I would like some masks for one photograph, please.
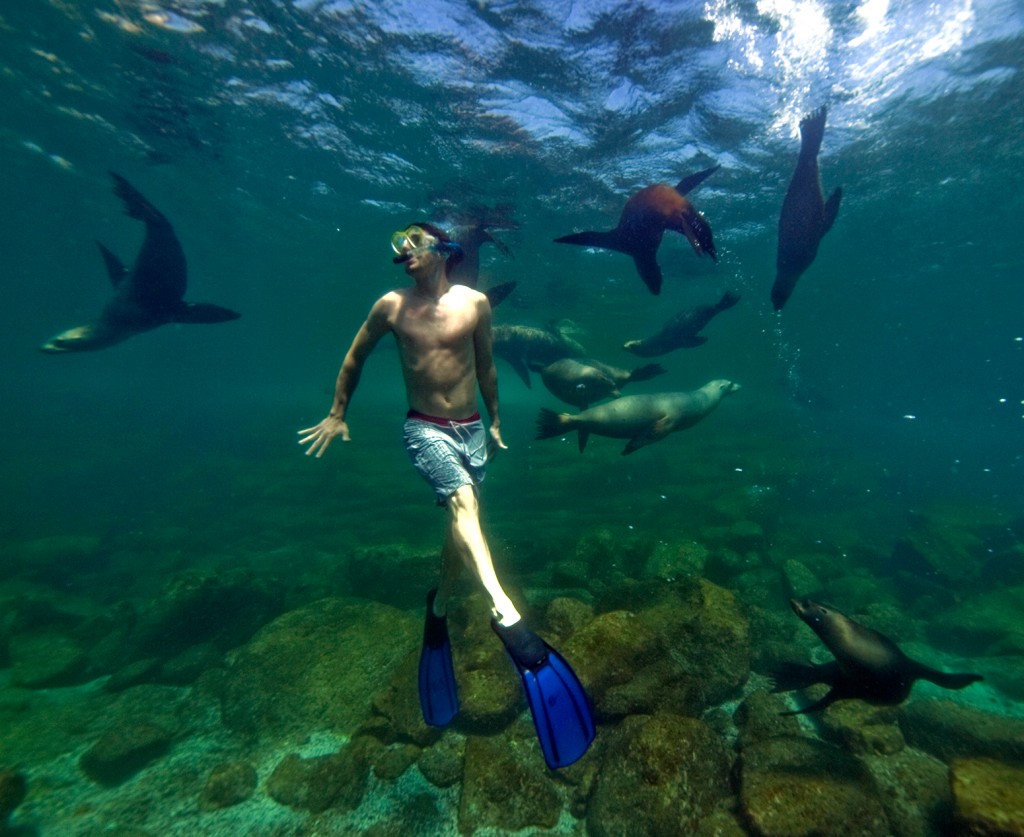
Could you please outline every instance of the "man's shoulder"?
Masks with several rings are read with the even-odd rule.
[[[482,301],[487,301],[486,295],[481,292],[462,284],[451,284],[448,294],[452,294],[454,298],[461,301],[465,300],[466,304],[478,304]]]

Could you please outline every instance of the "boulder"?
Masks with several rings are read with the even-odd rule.
[[[588,833],[594,837],[673,837],[694,832],[701,820],[712,812],[718,802],[730,795],[728,754],[721,739],[701,720],[672,714],[658,714],[649,716],[631,716],[608,734],[602,764],[586,809]]]
[[[397,667],[420,648],[420,623],[417,617],[384,605],[358,600],[334,598],[321,600],[281,616],[266,626],[246,645],[229,656],[229,665],[222,685],[221,704],[224,725],[238,732],[271,736],[304,735],[324,728],[338,734],[351,733],[369,716],[373,699],[383,682],[387,682]],[[418,712],[414,676],[408,683],[407,702]]]

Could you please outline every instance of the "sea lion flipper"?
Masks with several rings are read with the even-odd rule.
[[[167,223],[165,216],[151,203],[123,176],[111,171],[110,174],[115,183],[114,191],[116,196],[122,200],[125,205],[125,214],[134,219],[148,223],[160,222]]]
[[[127,269],[117,256],[102,244],[97,241],[96,243],[104,260],[109,277],[112,284],[115,288],[127,277],[128,273]]]
[[[616,250],[624,252],[620,239],[616,230],[610,231],[585,231],[564,236],[554,239],[554,243],[562,243]]]
[[[510,295],[517,285],[515,281],[504,282],[488,289],[484,292],[492,308],[494,308]]]
[[[634,368],[630,373],[628,377],[628,382],[630,383],[646,381],[667,372],[667,369],[661,365],[656,363],[652,363]],[[630,344],[640,342],[638,341],[629,341],[624,348],[628,348]]]
[[[685,196],[695,189],[698,186],[709,176],[719,169],[721,165],[716,165],[683,178],[675,187],[676,191]]]
[[[823,105],[816,110],[804,117],[799,124],[801,139],[801,156],[814,157],[818,156],[823,139],[827,113],[827,106]]]
[[[659,295],[662,283],[662,273],[656,259],[656,247],[648,252],[634,253],[634,260],[638,273],[653,295]]]
[[[836,220],[842,196],[842,191],[841,187],[837,187],[829,197],[825,204],[823,217],[824,227],[822,231],[822,235],[830,230]]]
[[[821,711],[843,696],[838,694],[834,688],[817,701],[805,707],[799,709],[782,712],[781,715],[793,715],[804,714]]]
[[[981,675],[972,673],[961,673],[940,671],[921,664],[917,677],[928,680],[946,689],[959,690],[973,683],[984,679]]]
[[[523,381],[527,387],[532,389],[532,385],[530,375],[530,371],[526,363],[525,359],[521,357],[510,359],[510,363],[515,371]]]
[[[173,320],[174,322],[192,324],[210,324],[224,322],[240,318],[241,314],[218,305],[207,303],[184,303],[175,310]]]

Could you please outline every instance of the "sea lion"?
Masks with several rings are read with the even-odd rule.
[[[792,293],[798,279],[814,260],[823,236],[830,230],[836,219],[842,195],[842,188],[837,189],[824,201],[817,157],[823,140],[827,108],[823,106],[800,122],[801,150],[780,212],[775,280],[771,290],[771,300],[776,311],[781,310]]]
[[[530,368],[539,368],[564,357],[580,357],[587,354],[585,348],[566,333],[568,329],[564,324],[553,325],[543,329],[524,325],[505,324],[493,326],[493,353],[509,362],[526,385],[531,388]]]
[[[189,303],[182,300],[187,287],[187,266],[184,252],[168,219],[123,177],[111,171],[115,194],[124,202],[126,215],[146,223],[146,236],[130,272],[111,251],[97,242],[115,293],[94,322],[66,330],[40,346],[43,352],[56,353],[102,349],[167,323],[217,323],[237,319],[241,314],[220,306],[207,303]]]
[[[615,438],[630,439],[621,454],[627,455],[645,446],[661,440],[670,433],[693,426],[710,413],[724,397],[740,389],[740,385],[725,379],[717,379],[692,392],[677,392],[624,396],[573,415],[542,409],[538,415],[536,440],[561,436],[574,430],[579,432],[578,442],[580,453],[584,450],[590,433]]]
[[[610,397],[620,397],[620,389],[628,383],[648,380],[668,371],[659,364],[649,364],[629,370],[613,367],[593,359],[561,358],[539,369],[543,383],[551,393],[564,402],[584,410],[592,403]]]
[[[717,169],[717,165],[682,179],[675,187],[662,183],[645,187],[630,197],[623,208],[617,227],[609,231],[587,231],[556,238],[555,242],[610,249],[633,256],[639,275],[653,294],[660,294],[662,275],[656,257],[665,229],[673,230],[686,236],[697,255],[706,254],[717,262],[717,255],[710,225],[685,196]]]
[[[665,354],[678,348],[694,348],[707,342],[707,338],[698,334],[719,313],[737,304],[740,298],[739,294],[731,290],[725,292],[719,301],[712,305],[702,305],[679,312],[666,322],[659,332],[648,338],[627,341],[623,346],[625,350],[642,357],[651,357]]]
[[[511,249],[502,241],[492,235],[487,228],[486,222],[477,220],[474,224],[457,227],[452,238],[458,242],[464,252],[464,258],[450,270],[448,278],[451,283],[465,285],[476,290],[479,280],[480,247],[486,243],[492,243],[506,257],[513,257]],[[484,291],[492,307],[499,305],[515,288],[517,283],[513,281],[499,284]]]
[[[894,642],[882,634],[853,621],[838,611],[808,599],[790,601],[793,610],[819,637],[835,658],[834,662],[814,665],[787,663],[776,673],[774,692],[806,688],[817,683],[824,683],[833,687],[821,699],[802,709],[781,713],[789,715],[818,711],[838,700],[857,698],[876,705],[896,705],[907,698],[916,680],[925,679],[947,689],[959,689],[983,679],[981,675],[970,673],[952,673],[936,670],[906,656]]]

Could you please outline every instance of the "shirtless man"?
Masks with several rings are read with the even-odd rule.
[[[436,225],[420,222],[392,235],[392,246],[414,285],[386,293],[374,304],[346,354],[337,379],[333,404],[328,416],[315,426],[300,431],[300,444],[309,444],[306,454],[321,457],[334,438],[350,441],[346,414],[367,357],[384,335],[392,333],[397,341],[409,408],[404,428],[405,445],[415,468],[432,485],[439,504],[447,508],[449,522],[441,557],[440,588],[429,592],[419,681],[421,705],[426,722],[443,727],[458,713],[458,700],[445,616],[447,603],[462,564],[469,567],[491,600],[492,624],[521,673],[546,759],[552,768],[571,763],[583,754],[594,735],[587,698],[568,664],[523,622],[519,613],[499,583],[479,520],[478,489],[488,456],[506,447],[500,433],[497,374],[492,354],[491,309],[487,298],[476,290],[449,282],[449,271],[461,259],[461,249]],[[491,424],[486,432],[475,403],[478,386]]]

